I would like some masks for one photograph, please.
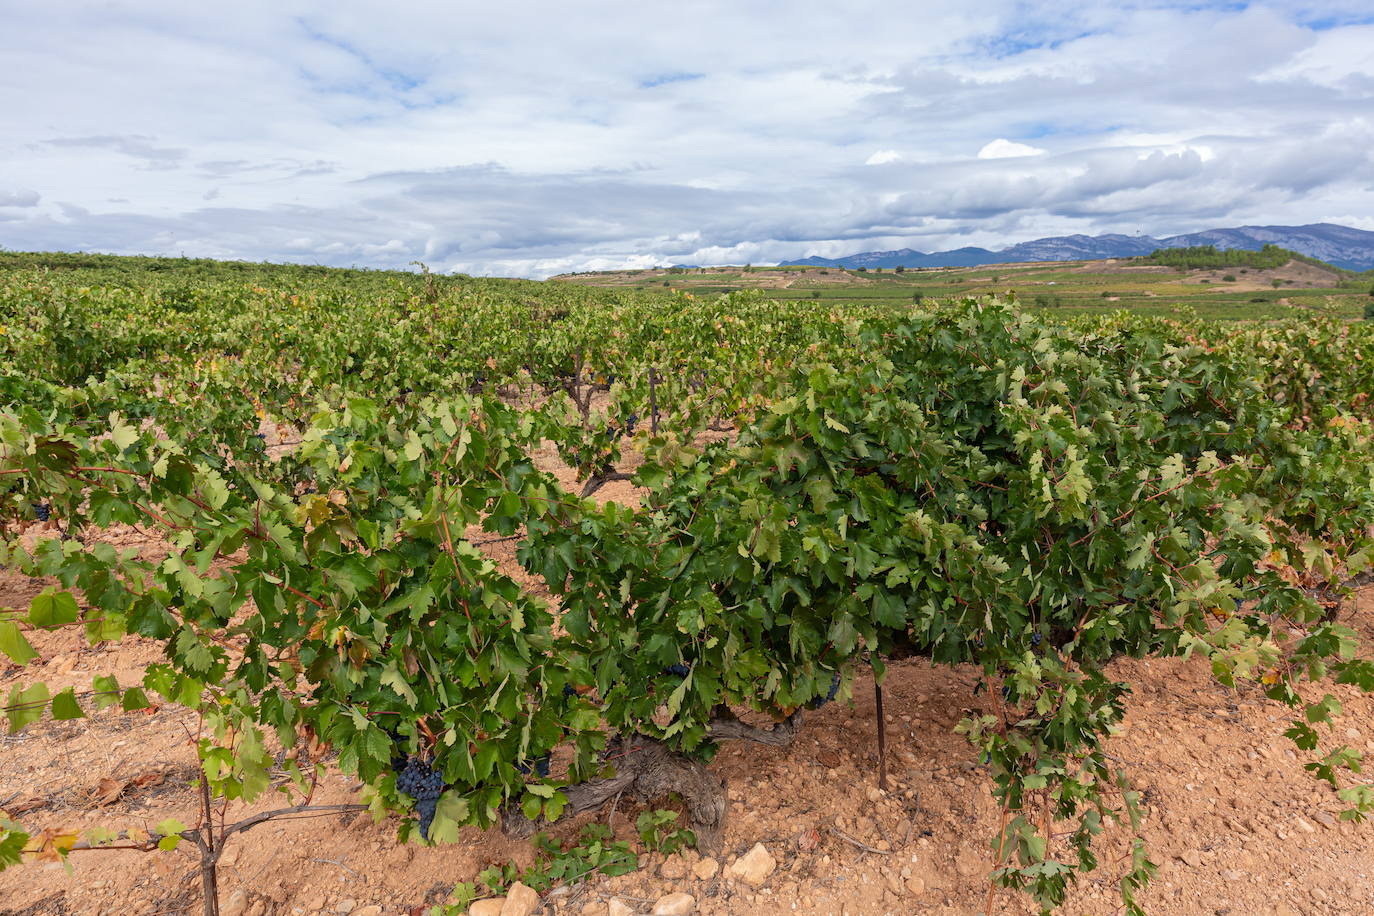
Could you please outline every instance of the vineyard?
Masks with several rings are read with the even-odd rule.
[[[0,675],[6,732],[0,772],[0,913],[46,913],[25,889],[52,865],[111,855],[170,858],[195,882],[171,912],[221,912],[224,866],[269,829],[288,846],[301,818],[367,819],[398,844],[443,853],[501,834],[523,864],[537,849],[558,868],[448,874],[453,894],[400,912],[455,913],[522,880],[551,912],[584,912],[568,888],[688,849],[693,862],[773,837],[737,833],[745,760],[785,773],[802,748],[836,742],[863,757],[807,771],[880,810],[905,797],[905,836],[836,826],[823,842],[805,829],[790,849],[903,860],[932,841],[916,811],[957,777],[987,796],[972,866],[979,898],[943,912],[1080,912],[1091,888],[1101,912],[1152,913],[1164,860],[1150,841],[1148,776],[1116,750],[1148,665],[1202,663],[1212,685],[1189,684],[1180,728],[1206,693],[1263,706],[1269,718],[1245,750],[1266,759],[1285,741],[1347,844],[1366,843],[1374,789],[1361,775],[1362,694],[1374,693],[1360,604],[1374,554],[1374,324],[1309,315],[1235,324],[1117,311],[1063,317],[1006,299],[769,298],[759,289],[721,294],[207,262],[0,255]],[[35,741],[55,754],[88,723],[173,716],[194,764],[166,776],[194,801],[183,817],[75,823],[3,761]],[[619,812],[641,812],[633,850],[594,828]],[[957,740],[932,743],[921,763],[899,736],[926,721]],[[915,877],[900,874],[886,892],[917,912]],[[720,897],[718,913],[787,906]],[[97,672],[75,684],[62,654]],[[1299,855],[1303,835],[1266,839]]]

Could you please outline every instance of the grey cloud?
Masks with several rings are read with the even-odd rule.
[[[182,148],[155,146],[155,138],[136,135],[111,135],[103,136],[68,137],[43,140],[43,145],[55,148],[82,148],[110,150],[119,154],[144,161],[150,167],[170,168],[186,158],[188,150]]]
[[[40,195],[32,191],[8,191],[0,190],[0,207],[27,208],[36,207],[41,199]]]

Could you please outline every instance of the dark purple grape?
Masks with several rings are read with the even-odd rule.
[[[837,672],[832,677],[832,681],[827,693],[824,697],[817,697],[811,700],[808,704],[809,708],[813,709],[819,709],[828,703],[833,701],[837,695],[841,682],[840,674]]]
[[[419,802],[427,800],[437,800],[446,787],[442,774],[434,770],[430,764],[417,758],[411,758],[403,770],[399,772],[396,782],[397,791],[409,796]]]
[[[428,839],[430,830],[437,808],[437,799],[427,799],[417,802],[416,809],[419,816],[419,827],[422,838]]]
[[[533,770],[540,778],[547,778],[550,772],[551,760],[551,756],[547,753],[533,760]],[[525,775],[529,775],[531,771],[531,764],[523,761],[516,761],[515,766],[516,770]]]

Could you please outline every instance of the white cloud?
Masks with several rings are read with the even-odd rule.
[[[383,13],[365,5],[241,0],[231,18],[170,0],[128,6],[73,0],[8,9],[0,45],[7,72],[0,93],[0,246],[196,254],[400,267],[417,258],[478,273],[542,274],[596,265],[765,261],[870,249],[999,246],[1043,234],[1140,230],[1157,236],[1229,224],[1334,221],[1374,210],[1374,78],[1369,25],[1351,24],[1368,0],[1280,1],[1243,8],[1145,0],[1124,4],[933,0],[918,17],[892,16],[890,4],[864,0],[843,6],[798,0],[782,21],[766,6],[702,0],[691,16],[673,16],[650,4],[595,0],[577,6],[537,0],[478,17],[462,4],[398,0]]]
[[[988,143],[981,148],[976,156],[980,159],[999,159],[1035,156],[1044,154],[1046,150],[1002,138],[998,138]]]

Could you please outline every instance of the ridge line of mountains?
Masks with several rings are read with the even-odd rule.
[[[1111,259],[1147,255],[1160,248],[1212,245],[1219,249],[1259,250],[1266,244],[1273,244],[1348,270],[1359,271],[1374,269],[1374,232],[1328,223],[1318,223],[1301,226],[1250,226],[1214,229],[1162,238],[1108,234],[1097,236],[1076,235],[1041,238],[996,251],[974,247],[927,253],[908,248],[892,251],[864,252],[833,259],[815,256],[780,263],[787,265],[810,265],[842,268],[947,267],[978,266],[987,264]]]

